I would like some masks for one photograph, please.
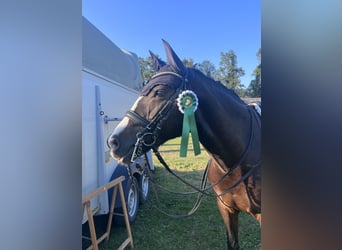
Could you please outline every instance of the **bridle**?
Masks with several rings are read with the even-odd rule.
[[[161,72],[154,75],[151,80],[164,75],[173,75],[183,80],[179,87],[175,90],[174,94],[170,97],[166,103],[150,122],[133,110],[130,110],[126,112],[125,116],[130,119],[134,122],[139,123],[145,127],[142,131],[136,134],[137,139],[135,145],[131,159],[132,164],[137,158],[143,154],[143,146],[150,148],[155,149],[155,144],[160,131],[164,122],[168,117],[170,111],[176,99],[179,94],[185,87],[188,81],[187,77],[183,77],[183,76],[177,73],[169,71]]]
[[[125,116],[134,122],[139,123],[146,128],[136,134],[137,139],[135,145],[131,159],[131,162],[135,162],[136,158],[143,154],[143,146],[153,150],[153,151],[160,162],[169,172],[181,181],[195,190],[200,194],[192,210],[187,215],[168,215],[175,218],[182,218],[193,214],[197,209],[199,207],[200,201],[203,195],[211,195],[208,190],[219,184],[228,176],[233,172],[233,170],[243,163],[249,152],[254,136],[254,132],[252,108],[248,106],[248,110],[250,117],[250,134],[247,146],[237,162],[230,167],[229,170],[214,183],[207,187],[206,186],[206,179],[210,163],[208,163],[202,179],[201,187],[199,188],[186,181],[173,172],[160,154],[155,144],[163,124],[168,117],[173,104],[181,91],[186,89],[186,85],[188,81],[187,72],[185,77],[177,73],[169,71],[166,71],[155,74],[151,79],[151,80],[164,75],[173,75],[181,79],[182,82],[165,104],[153,119],[149,121],[133,110],[130,110],[126,112]],[[239,180],[226,190],[219,194],[214,193],[214,196],[220,198],[224,195],[230,192],[249,177],[256,168],[261,165],[259,160],[258,162],[252,165],[249,170]],[[185,194],[190,194],[195,192],[182,193]],[[219,164],[219,161],[215,161]]]

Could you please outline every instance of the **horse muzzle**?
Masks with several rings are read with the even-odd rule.
[[[114,135],[109,136],[107,140],[107,145],[110,150],[110,153],[113,158],[117,160],[120,164],[129,165],[130,165],[130,162],[131,158],[134,148],[134,144],[129,147],[125,147],[123,143],[121,143],[121,141],[118,136],[114,134]]]

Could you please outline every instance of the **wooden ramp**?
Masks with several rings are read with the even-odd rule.
[[[92,245],[86,249],[88,250],[93,249],[98,250],[98,244],[104,240],[104,239],[108,240],[110,236],[111,225],[112,223],[113,215],[118,188],[119,188],[121,202],[124,214],[126,228],[128,237],[120,246],[118,249],[124,249],[129,243],[133,249],[133,240],[130,227],[126,206],[124,194],[122,185],[122,181],[126,178],[123,175],[106,184],[96,189],[82,198],[82,216],[84,216],[84,211],[86,208],[88,219],[88,221],[91,238]],[[112,200],[111,201],[109,216],[107,225],[107,229],[105,233],[97,239],[94,221],[93,215],[91,209],[91,204],[90,200],[94,197],[105,191],[111,189],[109,188],[113,188]]]

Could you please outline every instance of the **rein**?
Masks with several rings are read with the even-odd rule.
[[[171,214],[158,207],[154,204],[153,207],[163,214],[175,219],[180,219],[188,217],[195,213],[199,207],[203,198],[204,194],[199,192],[176,192],[169,190],[162,186],[158,184],[152,179],[150,177],[150,181],[156,186],[157,186],[167,192],[176,194],[181,195],[193,194],[197,193],[198,195],[196,201],[193,206],[191,210],[185,214]],[[204,190],[207,183],[207,171],[205,171],[205,172],[202,177],[201,184],[200,188]],[[154,192],[156,195],[157,200],[159,201],[159,198],[157,193],[155,189]],[[207,165],[206,169],[208,168],[210,162],[208,162]],[[148,160],[147,163],[149,165]]]
[[[209,190],[218,185],[236,169],[245,159],[250,149],[251,144],[254,134],[253,119],[250,108],[249,110],[250,118],[250,134],[248,144],[245,150],[238,161],[218,180],[214,183],[210,185],[206,188],[200,188],[202,189],[196,187],[190,183],[183,179],[172,171],[172,170],[165,161],[159,152],[154,146],[152,149],[159,161],[166,169],[169,172],[178,179],[185,184],[197,191],[182,193],[185,194],[192,194],[197,192],[206,195],[211,196],[220,197],[230,192],[249,177],[256,168],[256,167],[260,165],[260,160],[255,164],[251,166],[250,170],[242,176],[239,180],[226,190],[222,193],[213,195],[207,192]],[[203,176],[206,176],[210,165],[210,161],[209,161],[205,170]],[[219,163],[218,161],[215,162]],[[202,180],[203,183],[203,177]]]
[[[237,162],[218,180],[214,183],[206,187],[208,170],[210,165],[210,159],[207,165],[202,178],[201,187],[199,188],[186,181],[172,171],[161,155],[156,147],[154,146],[162,126],[162,125],[168,116],[170,110],[181,90],[183,90],[188,81],[187,77],[183,77],[183,76],[174,72],[161,72],[154,75],[151,79],[153,79],[163,75],[173,75],[181,79],[182,79],[182,84],[178,87],[173,95],[169,99],[162,109],[158,113],[151,122],[146,119],[133,110],[127,111],[126,116],[127,117],[135,122],[141,123],[145,127],[143,131],[136,134],[137,140],[132,155],[131,162],[135,162],[136,158],[143,154],[143,145],[151,148],[161,164],[166,168],[166,170],[182,182],[195,190],[192,192],[184,192],[180,194],[191,194],[198,193],[198,198],[190,212],[183,215],[175,215],[169,214],[158,208],[157,209],[163,213],[173,218],[183,218],[192,215],[198,208],[204,195],[213,196],[220,198],[222,196],[230,192],[249,177],[256,168],[256,167],[260,165],[260,161],[251,166],[250,170],[242,176],[239,180],[226,190],[219,194],[211,194],[207,191],[218,185],[238,167],[246,158],[250,149],[254,135],[253,117],[252,112],[250,107],[247,108],[250,116],[250,134],[248,143],[246,148]]]

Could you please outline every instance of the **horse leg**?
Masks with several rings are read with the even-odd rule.
[[[238,211],[229,211],[232,209],[228,209],[218,198],[217,201],[219,210],[224,221],[226,227],[227,241],[227,249],[230,250],[239,250],[238,233]]]

